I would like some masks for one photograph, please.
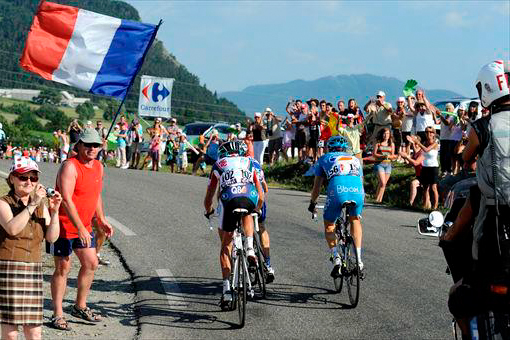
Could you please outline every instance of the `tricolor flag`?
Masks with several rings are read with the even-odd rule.
[[[135,75],[141,67],[146,52],[150,46],[159,26],[115,18],[69,6],[48,2],[42,2],[34,18],[26,42],[23,54],[20,60],[21,67],[26,70],[38,74],[43,78],[83,89],[92,93],[124,99]]]

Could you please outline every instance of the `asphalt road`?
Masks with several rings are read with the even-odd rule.
[[[218,306],[221,290],[221,275],[219,265],[219,241],[216,231],[210,231],[203,215],[203,201],[207,180],[203,178],[173,174],[107,168],[105,172],[104,202],[107,215],[114,220],[117,227],[112,241],[120,250],[127,264],[134,274],[142,338],[214,338],[235,336],[242,338],[274,338],[279,337],[306,338],[445,338],[450,337],[451,318],[446,305],[451,278],[445,274],[446,265],[436,239],[419,236],[416,230],[416,222],[423,214],[369,206],[365,208],[363,216],[364,240],[363,259],[368,277],[361,284],[360,302],[357,308],[351,310],[345,289],[339,294],[334,294],[322,224],[311,221],[307,208],[309,200],[307,193],[271,188],[269,195],[268,226],[271,238],[271,259],[276,272],[276,281],[268,286],[268,299],[248,302],[246,325],[243,329],[236,329],[237,312],[221,312]],[[57,165],[41,164],[43,184],[54,185]],[[0,160],[0,170],[8,171],[8,162]]]

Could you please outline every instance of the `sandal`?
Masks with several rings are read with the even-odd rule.
[[[64,316],[57,316],[53,315],[51,319],[51,326],[56,329],[61,330],[67,331],[71,330],[71,328],[68,323]]]
[[[74,305],[71,312],[71,315],[82,319],[91,322],[98,322],[102,321],[102,319],[101,315],[95,313],[88,307],[84,307],[86,308],[82,309]]]

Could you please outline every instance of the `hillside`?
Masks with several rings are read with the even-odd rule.
[[[236,104],[249,115],[262,110],[269,106],[277,113],[284,113],[286,104],[290,98],[296,99],[323,98],[334,103],[341,99],[346,101],[350,98],[355,98],[362,107],[368,100],[370,96],[374,96],[377,90],[382,90],[386,92],[388,101],[394,105],[397,97],[401,96],[405,81],[390,77],[385,77],[368,74],[361,74],[357,75],[349,75],[329,76],[310,81],[296,80],[285,83],[250,86],[241,91],[224,92],[220,94]],[[457,93],[446,90],[426,90],[427,97],[432,101],[462,96]]]
[[[185,66],[178,62],[174,56],[165,49],[162,42],[156,39],[149,52],[142,68],[127,98],[126,109],[130,112],[136,111],[138,103],[139,78],[142,74],[157,76],[175,78],[174,89],[172,99],[172,109],[174,116],[180,117],[181,122],[197,120],[236,121],[243,121],[244,114],[231,102],[224,98],[220,98],[205,87],[200,84],[199,77],[188,71]],[[64,89],[80,97],[87,96],[97,102],[101,99],[85,92],[49,81],[23,71],[19,66],[19,59],[23,49],[25,40],[38,4],[40,0],[0,0],[0,88],[35,88],[40,89],[46,87]],[[53,2],[76,6],[85,9],[103,14],[131,20],[140,21],[140,17],[136,9],[130,5],[121,1],[101,0],[53,0]]]

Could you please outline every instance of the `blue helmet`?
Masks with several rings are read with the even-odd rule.
[[[240,141],[229,141],[220,145],[218,152],[219,159],[232,156],[244,156],[246,153],[247,147],[245,143]]]
[[[349,146],[349,144],[346,138],[342,136],[333,136],[332,138],[331,136],[327,142],[328,152],[337,151],[343,152],[347,150]]]

